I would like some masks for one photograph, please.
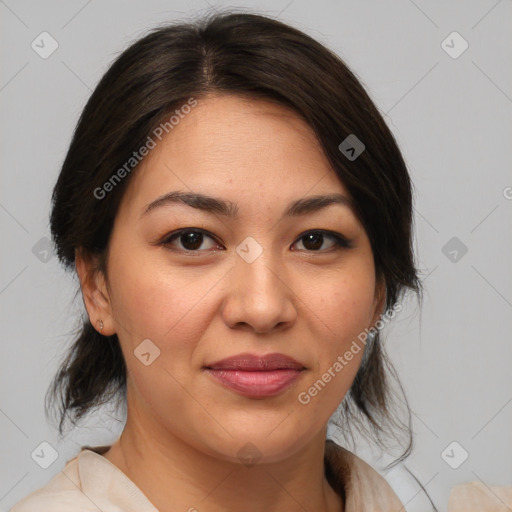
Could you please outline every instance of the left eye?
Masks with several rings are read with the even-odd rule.
[[[306,242],[301,242],[304,248],[309,251],[319,251],[323,244],[325,238],[329,238],[334,241],[331,246],[327,249],[334,247],[340,248],[344,247],[346,248],[350,247],[350,243],[341,235],[321,230],[312,231],[302,235],[299,239],[299,242],[303,240]]]

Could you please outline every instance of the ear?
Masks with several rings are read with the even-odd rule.
[[[374,310],[373,317],[371,321],[371,327],[374,327],[376,323],[380,318],[384,312],[384,310],[386,303],[386,286],[385,279],[382,277],[376,281],[375,289],[374,304]]]
[[[80,283],[83,300],[91,323],[98,332],[103,335],[108,336],[115,334],[115,330],[110,300],[104,272],[100,270],[98,257],[90,254],[81,248],[75,250],[75,266]]]

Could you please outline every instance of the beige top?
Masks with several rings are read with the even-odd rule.
[[[64,469],[45,485],[17,503],[9,512],[99,512],[158,512],[144,494],[122,471],[101,455],[110,447],[84,447],[76,457],[68,461]],[[326,440],[325,461],[326,476],[331,486],[344,498],[345,506],[344,512],[397,512],[404,509],[402,504],[385,480],[365,462],[350,452],[331,441]]]
[[[474,511],[479,512],[510,512],[512,509],[512,486],[508,487],[491,486],[478,482],[473,482],[465,484],[459,485],[451,489],[448,508],[449,512],[470,512]]]

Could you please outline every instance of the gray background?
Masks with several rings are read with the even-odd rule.
[[[451,486],[477,480],[488,485],[512,485],[512,343],[512,288],[510,223],[512,211],[511,137],[512,87],[511,53],[512,5],[511,0],[435,1],[405,0],[369,1],[299,0],[237,2],[189,1],[37,1],[0,0],[1,68],[0,77],[1,159],[0,220],[2,228],[2,253],[0,283],[2,354],[0,361],[0,509],[7,509],[24,496],[47,482],[83,444],[107,444],[118,437],[123,423],[105,410],[59,444],[55,430],[44,421],[43,396],[70,339],[82,306],[80,298],[74,301],[77,283],[59,267],[56,257],[45,252],[51,191],[80,112],[97,81],[120,50],[156,24],[230,6],[268,14],[300,28],[336,51],[360,78],[396,136],[416,186],[416,248],[426,290],[422,311],[412,299],[387,332],[387,347],[399,371],[412,406],[416,441],[414,452],[405,464],[427,488],[439,509],[445,511]],[[410,511],[430,510],[425,499],[401,465],[386,475]],[[45,440],[57,450],[59,457],[47,470],[39,467],[30,455]],[[45,60],[30,47],[43,30],[49,32],[60,46]],[[452,37],[441,43],[455,30],[470,44],[467,50],[455,59],[445,51],[460,52],[462,42]],[[363,445],[359,453],[379,467],[381,462]],[[452,441],[459,443],[446,457],[440,455]],[[461,462],[464,449],[470,455],[456,470],[449,466]]]

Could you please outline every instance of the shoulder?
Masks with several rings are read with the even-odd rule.
[[[63,470],[53,477],[47,484],[33,492],[21,500],[12,507],[8,512],[68,512],[71,510],[83,512],[97,512],[97,508],[87,497],[82,491],[79,476],[78,456],[67,462]]]
[[[127,512],[136,512],[142,510],[149,512],[158,512],[138,487],[117,467],[101,455],[107,447],[82,447],[81,451],[75,458],[68,461],[64,469],[45,485],[17,503],[9,512],[94,512],[112,510]]]
[[[402,509],[403,505],[391,487],[381,475],[363,460],[341,446],[337,445],[334,441],[328,440],[326,447],[326,454],[333,468],[337,473],[342,475],[345,498],[346,511],[388,511]]]

